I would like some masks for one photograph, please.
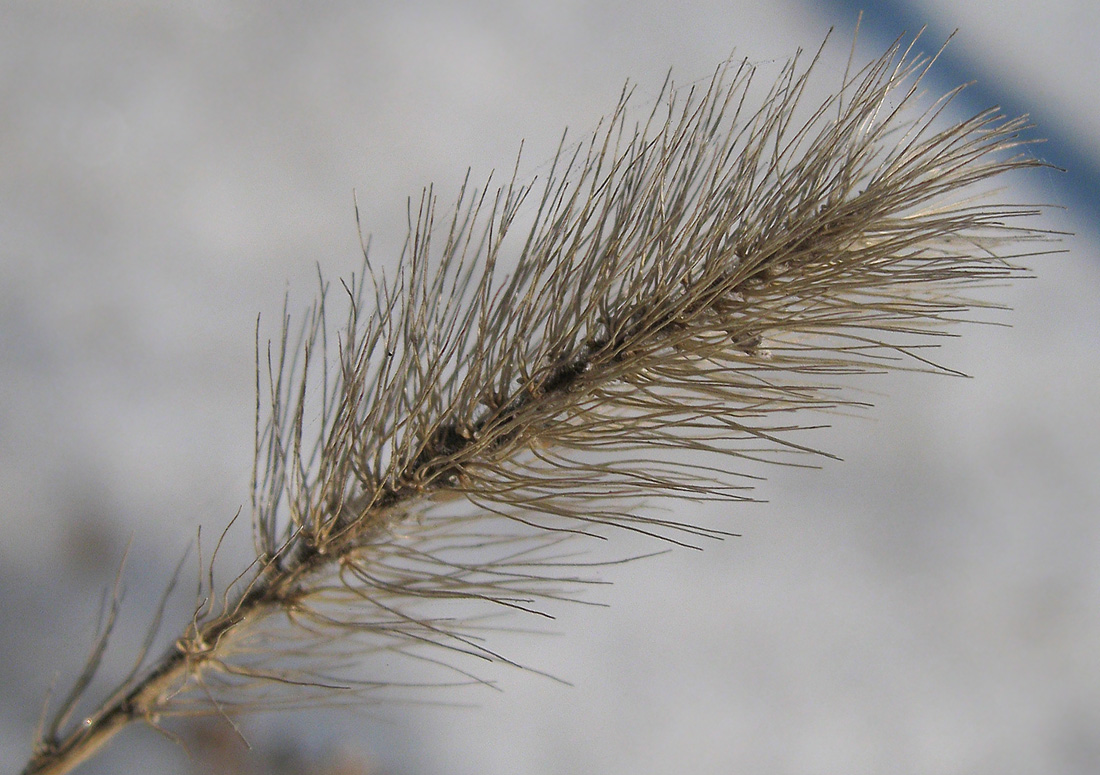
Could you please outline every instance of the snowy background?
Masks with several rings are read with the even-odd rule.
[[[253,332],[257,314],[275,321],[288,293],[292,312],[312,298],[317,264],[331,277],[360,268],[352,191],[379,260],[396,255],[404,238],[405,198],[434,180],[444,200],[456,192],[468,165],[476,178],[510,168],[522,138],[531,164],[550,157],[565,125],[583,134],[613,105],[626,78],[654,97],[669,67],[681,82],[705,77],[734,50],[765,68],[819,42],[833,25],[839,55],[852,37],[857,6],[843,2],[318,2],[0,2],[0,531],[0,772],[18,772],[27,758],[43,694],[59,670],[61,692],[87,652],[99,599],[132,535],[118,672],[163,584],[200,523],[207,541],[247,501],[252,446]],[[1037,278],[1003,290],[1011,327],[972,327],[937,356],[974,379],[919,376],[863,382],[878,404],[865,420],[839,418],[819,443],[845,459],[816,471],[773,470],[758,494],[770,502],[713,515],[742,538],[617,569],[596,596],[611,609],[569,608],[556,626],[562,636],[500,643],[520,660],[572,681],[572,688],[517,670],[496,675],[506,690],[453,697],[478,708],[385,707],[356,715],[321,711],[246,721],[253,754],[219,728],[178,729],[220,751],[225,769],[142,728],[125,732],[83,774],[225,771],[239,758],[254,772],[303,771],[301,762],[339,761],[389,775],[572,773],[1096,773],[1100,765],[1100,262],[1097,247],[1100,98],[1100,6],[1084,0],[879,2],[865,17],[859,59],[876,57],[894,37],[928,24],[928,49],[959,28],[932,86],[939,92],[976,78],[973,111],[994,103],[1030,112],[1049,141],[1041,154],[1071,170],[1017,180],[1018,199],[1065,204],[1044,225],[1073,232],[1064,255],[1030,261]]]

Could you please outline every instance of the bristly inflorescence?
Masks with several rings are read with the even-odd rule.
[[[655,499],[748,499],[753,476],[737,461],[812,452],[799,437],[812,412],[851,403],[834,391],[837,375],[934,366],[918,349],[977,305],[963,290],[1014,275],[1013,257],[1033,254],[1047,235],[1025,224],[1037,210],[996,201],[988,184],[1006,173],[1042,165],[1024,150],[1026,121],[989,110],[954,124],[941,115],[955,92],[921,108],[921,81],[931,61],[899,43],[857,72],[847,71],[833,97],[807,107],[807,84],[816,61],[791,60],[770,87],[759,88],[752,65],[727,62],[701,89],[672,89],[635,125],[627,90],[603,128],[579,146],[562,143],[544,181],[526,187],[513,180],[497,191],[466,185],[444,220],[430,188],[410,212],[409,239],[394,277],[366,270],[343,287],[350,311],[338,337],[329,337],[327,285],[297,338],[286,320],[280,342],[258,353],[256,461],[253,506],[256,561],[225,589],[216,589],[212,573],[195,614],[171,653],[132,676],[77,728],[63,732],[64,718],[47,725],[29,772],[66,772],[129,721],[338,701],[400,682],[350,669],[367,652],[398,653],[456,670],[459,681],[477,680],[461,656],[508,662],[491,649],[487,614],[514,608],[543,615],[546,601],[570,597],[586,578],[582,539],[622,528],[688,546],[724,532],[655,513]]]

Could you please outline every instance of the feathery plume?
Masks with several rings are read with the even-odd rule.
[[[779,460],[813,451],[799,439],[809,412],[852,404],[835,391],[836,376],[904,368],[946,371],[920,354],[928,339],[982,304],[965,297],[966,289],[1017,275],[1011,260],[1051,237],[1021,222],[1037,210],[990,199],[990,181],[1042,163],[1024,152],[1026,121],[988,110],[954,124],[941,115],[957,90],[922,108],[921,81],[932,60],[899,43],[859,71],[847,70],[835,95],[806,109],[806,86],[818,58],[793,57],[770,87],[759,89],[749,63],[725,63],[706,86],[682,92],[670,88],[637,125],[630,117],[628,89],[601,129],[582,145],[562,144],[541,184],[475,188],[467,182],[445,218],[430,188],[409,211],[409,238],[394,277],[375,272],[364,248],[365,272],[342,286],[349,312],[339,335],[330,337],[327,283],[297,337],[286,317],[279,342],[257,350],[257,431],[253,502],[255,561],[224,589],[206,574],[193,616],[168,654],[140,664],[95,711],[68,722],[106,644],[106,631],[73,695],[43,729],[26,775],[68,772],[129,723],[190,714],[223,714],[356,699],[396,683],[357,677],[351,666],[367,653],[399,654],[452,669],[456,682],[481,681],[471,660],[507,661],[486,638],[492,612],[515,609],[543,616],[546,601],[571,598],[586,580],[583,539],[625,529],[684,546],[725,535],[721,530],[654,514],[655,499],[748,499],[751,480],[737,460]],[[729,463],[706,467],[700,453],[723,454]]]

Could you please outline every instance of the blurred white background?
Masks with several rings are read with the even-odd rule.
[[[0,530],[0,770],[16,773],[27,759],[43,693],[60,670],[60,690],[87,653],[99,598],[133,535],[117,670],[123,669],[152,603],[200,523],[208,540],[247,501],[252,447],[253,336],[256,314],[276,321],[287,293],[294,312],[313,297],[317,265],[334,278],[360,268],[352,190],[379,260],[396,257],[405,233],[405,200],[430,182],[449,200],[470,166],[475,180],[510,168],[522,139],[530,166],[550,157],[566,124],[581,134],[612,108],[627,77],[652,99],[670,66],[680,82],[707,77],[732,51],[768,68],[837,27],[835,53],[844,55],[857,10],[842,2],[326,2],[8,2],[0,3]],[[978,98],[1030,111],[1051,143],[1040,152],[1072,169],[1016,181],[1015,199],[1066,204],[1043,223],[1074,232],[1063,255],[1029,261],[1036,276],[996,295],[1015,310],[994,318],[1013,327],[971,327],[936,356],[974,379],[918,376],[862,382],[878,404],[865,420],[840,418],[818,443],[845,459],[816,471],[773,470],[758,494],[767,504],[716,509],[715,520],[745,537],[608,571],[614,586],[593,595],[610,609],[570,608],[556,625],[562,636],[500,642],[509,655],[573,682],[572,688],[516,671],[497,674],[505,690],[454,696],[477,708],[384,707],[356,715],[325,711],[247,720],[253,771],[286,771],[340,753],[390,775],[490,773],[1094,773],[1100,770],[1100,356],[1100,279],[1096,190],[1100,10],[1091,2],[928,1],[878,4],[864,19],[859,58],[876,57],[894,37],[928,23],[927,49],[960,27],[933,88],[941,92],[976,77]],[[83,774],[216,771],[148,729],[127,731]],[[247,529],[229,551],[247,552]]]

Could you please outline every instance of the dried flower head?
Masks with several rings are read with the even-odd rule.
[[[470,658],[507,662],[485,637],[493,612],[514,609],[540,614],[546,600],[571,597],[588,572],[576,553],[586,538],[626,529],[687,546],[724,533],[692,522],[657,515],[655,499],[747,499],[751,479],[738,461],[812,452],[798,436],[817,411],[842,406],[836,376],[901,368],[939,369],[918,350],[977,304],[962,295],[969,288],[1016,275],[1011,259],[1049,238],[1022,221],[1036,211],[992,199],[988,183],[1009,172],[1041,165],[1024,151],[1026,122],[989,110],[955,124],[941,116],[955,92],[924,106],[918,89],[931,60],[898,43],[877,60],[845,74],[836,93],[815,107],[803,105],[816,58],[794,57],[771,86],[759,89],[749,63],[725,63],[702,89],[665,90],[656,107],[633,123],[628,89],[605,125],[583,144],[562,146],[538,185],[464,186],[453,209],[442,216],[431,188],[410,209],[410,232],[400,267],[392,278],[371,269],[344,285],[349,315],[335,342],[329,335],[327,284],[297,338],[287,318],[280,342],[258,352],[256,461],[253,512],[256,560],[224,589],[207,576],[194,615],[168,655],[135,669],[114,694],[76,725],[66,728],[86,678],[43,731],[28,773],[64,773],[131,721],[340,701],[395,684],[389,675],[365,680],[350,668],[367,652],[387,652],[443,665],[461,682],[480,680]],[[729,462],[707,467],[695,453],[719,453]]]

